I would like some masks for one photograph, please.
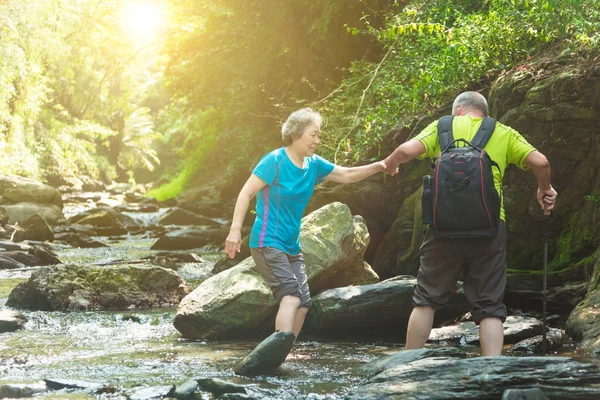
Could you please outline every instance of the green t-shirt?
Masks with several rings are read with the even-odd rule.
[[[525,170],[527,167],[524,162],[528,155],[536,149],[523,138],[518,132],[511,128],[500,123],[496,123],[495,130],[487,144],[485,150],[493,161],[497,163],[500,169],[493,167],[493,172],[495,187],[500,196],[502,184],[502,179],[506,167],[510,164],[515,164],[520,168]],[[420,141],[425,147],[426,151],[417,158],[421,159],[428,158],[434,159],[438,157],[440,152],[440,148],[437,130],[437,120],[428,126],[418,135],[413,139]],[[482,119],[469,116],[458,116],[453,119],[452,131],[455,140],[461,138],[470,141],[472,140],[481,124]],[[500,218],[505,221],[505,216],[502,197],[500,214]],[[464,143],[460,142],[456,145],[464,145]]]

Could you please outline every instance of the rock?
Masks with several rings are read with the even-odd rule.
[[[0,310],[0,333],[11,332],[19,330],[24,328],[24,324],[27,322],[27,318],[21,314],[17,312],[8,310]]]
[[[446,342],[458,344],[460,342],[468,344],[479,344],[479,330],[474,322],[464,322],[456,325],[432,329],[429,339],[432,342]],[[508,344],[515,343],[519,341],[542,333],[542,322],[534,318],[515,316],[508,316],[504,324],[504,343]]]
[[[13,259],[14,258],[3,256],[1,252],[0,255],[0,270],[5,269],[15,269],[24,268],[25,264],[22,263]]]
[[[42,266],[60,264],[61,262],[54,253],[38,245],[37,245],[30,248],[28,252],[10,251],[0,253],[0,258],[5,269],[9,269],[10,263],[8,259],[15,260],[14,268],[21,268],[24,266]]]
[[[56,390],[67,389],[78,389],[85,390],[91,392],[95,392],[101,389],[104,385],[99,383],[80,380],[74,379],[56,379],[48,378],[44,380],[48,389]]]
[[[337,202],[332,203],[313,212],[302,219],[300,242],[303,251],[310,290],[313,295],[330,288],[345,286],[349,284],[363,285],[377,282],[379,278],[363,260],[363,257],[369,242],[369,234],[363,218],[359,216],[353,217],[347,205]]]
[[[18,242],[25,240],[44,241],[54,241],[54,233],[44,218],[38,214],[34,214],[25,221],[20,229],[18,229],[13,237],[13,241]]]
[[[275,332],[264,340],[247,356],[236,366],[234,372],[239,375],[244,375],[248,376],[266,374],[271,373],[282,364],[292,348],[295,340],[295,336],[293,332]]]
[[[97,233],[110,236],[115,235],[122,235],[127,233],[127,229],[115,215],[104,209],[96,209],[96,211],[92,213],[85,213],[85,215],[79,214],[69,219],[69,222],[84,225],[91,225],[97,228],[101,228],[101,232]]]
[[[395,278],[375,284],[331,289],[313,297],[313,305],[307,318],[306,329],[319,335],[343,337],[366,335],[384,335],[386,331],[396,336],[400,332],[405,332],[413,307],[412,302],[413,291],[416,284],[416,279],[409,276]],[[470,307],[461,289],[460,294],[454,296],[449,305],[437,311],[438,316],[447,319],[456,318],[469,311]]]
[[[160,219],[159,223],[163,225],[189,225],[202,226],[219,227],[223,225],[216,221],[209,218],[204,217],[191,211],[186,210],[182,208],[177,208],[172,209],[167,215]]]
[[[0,384],[0,398],[19,398],[32,397],[37,394],[42,393],[46,391],[46,386],[44,382],[40,382],[38,383],[14,384]]]
[[[47,311],[60,310],[126,310],[132,308],[150,308],[176,304],[190,291],[182,279],[173,271],[158,267],[130,266],[103,267],[83,266],[69,264],[41,268],[33,272],[29,280],[18,284],[9,295],[7,306]]]
[[[66,222],[62,211],[62,207],[52,204],[42,204],[25,202],[8,205],[4,204],[0,207],[5,210],[9,217],[8,223],[13,224],[17,223],[22,226],[30,217],[36,214],[42,215],[47,222],[49,224],[53,226],[63,224]]]
[[[42,204],[53,204],[62,209],[62,199],[60,194],[55,188],[27,178],[11,176],[0,174],[0,195],[2,195],[2,200],[3,204],[11,204],[27,202]]]
[[[549,400],[541,389],[537,388],[531,388],[527,389],[511,389],[507,390],[503,393],[502,400]]]
[[[215,228],[201,227],[199,228],[187,228],[174,231],[162,236],[152,245],[151,250],[184,250],[198,248],[211,244],[214,245],[222,246],[229,232],[229,228],[223,227]]]
[[[172,386],[157,386],[142,388],[135,391],[127,397],[132,400],[137,400],[156,399],[168,397],[173,397],[175,386],[171,385]]]
[[[486,399],[500,398],[507,389],[527,389],[533,386],[540,388],[549,398],[573,398],[590,399],[600,397],[600,389],[597,385],[600,380],[600,367],[588,362],[579,361],[568,357],[491,357],[459,358],[451,356],[433,356],[424,358],[416,356],[414,360],[400,359],[386,364],[384,370],[371,378],[364,384],[352,390],[346,398],[350,400],[393,399]],[[408,350],[404,352],[415,352],[420,350]]]
[[[31,249],[32,248],[30,245],[22,243],[18,244],[11,241],[5,240],[0,240],[0,249],[4,249],[6,251],[18,250],[21,251],[27,251]]]
[[[257,271],[251,257],[236,266],[204,281],[191,293],[180,302],[173,323],[175,327],[184,337],[193,338],[225,338],[261,336],[271,331],[277,304],[269,288]]]
[[[538,335],[520,341],[510,348],[508,352],[522,352],[530,354],[538,354],[543,355],[543,335]],[[560,329],[550,328],[546,336],[546,351],[553,351],[561,346],[562,332]]]
[[[268,286],[257,271],[251,257],[241,263],[204,281],[191,293],[182,300],[175,316],[174,325],[184,337],[195,338],[239,338],[260,337],[271,331],[277,305]],[[308,216],[303,219],[301,231],[301,243],[306,263],[306,271],[312,293],[335,287],[366,283],[372,283],[373,277],[365,278],[365,265],[361,258],[368,242],[368,233],[362,219],[352,217],[347,206],[340,203],[333,203],[313,215]]]
[[[395,354],[377,359],[368,363],[360,368],[369,375],[376,375],[385,370],[393,368],[394,366],[407,364],[411,362],[427,358],[438,357],[443,357],[466,358],[467,354],[457,348],[451,347],[447,347],[443,348],[425,348],[413,350],[408,350],[400,351]]]
[[[219,400],[254,400],[255,398],[249,395],[241,393],[227,393],[220,396],[219,395]]]
[[[198,387],[198,382],[194,379],[190,379],[178,386],[177,386],[174,393],[174,397],[178,399],[186,399],[192,396]]]
[[[580,342],[585,351],[596,356],[600,354],[600,247],[596,252],[594,266],[594,271],[588,289],[587,295],[576,307],[570,315],[566,323],[565,328],[567,333],[576,340]]]

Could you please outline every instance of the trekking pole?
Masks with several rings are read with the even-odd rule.
[[[544,210],[544,243],[543,266],[543,288],[542,292],[543,298],[543,311],[542,316],[543,330],[543,334],[542,349],[545,356],[547,354],[546,319],[547,297],[547,265],[548,245],[550,233],[550,227],[552,212]]]

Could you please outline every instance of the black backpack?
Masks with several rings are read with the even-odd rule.
[[[500,218],[500,198],[495,188],[492,168],[499,166],[488,155],[484,148],[495,129],[496,120],[488,117],[484,118],[480,127],[471,142],[464,139],[454,139],[452,131],[453,116],[446,116],[438,119],[438,135],[441,151],[434,165],[435,171],[431,179],[431,206],[424,204],[424,218],[426,213],[426,209],[430,207],[431,218],[429,222],[434,231],[434,237],[441,240],[491,238],[497,235]],[[462,142],[462,146],[457,145]]]

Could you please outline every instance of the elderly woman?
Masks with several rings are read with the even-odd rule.
[[[304,108],[292,113],[282,127],[282,138],[286,145],[267,154],[262,158],[243,187],[236,202],[231,229],[225,244],[225,250],[231,259],[240,251],[242,237],[241,232],[242,224],[252,198],[257,195],[256,217],[250,237],[251,253],[259,271],[280,304],[274,325],[277,332],[294,332],[295,338],[299,335],[311,302],[303,258],[300,247],[299,238],[301,219],[314,190],[315,185],[324,179],[341,183],[358,182],[386,168],[384,162],[377,162],[364,166],[348,168],[338,166],[315,154],[320,142],[322,116],[310,108]]]

